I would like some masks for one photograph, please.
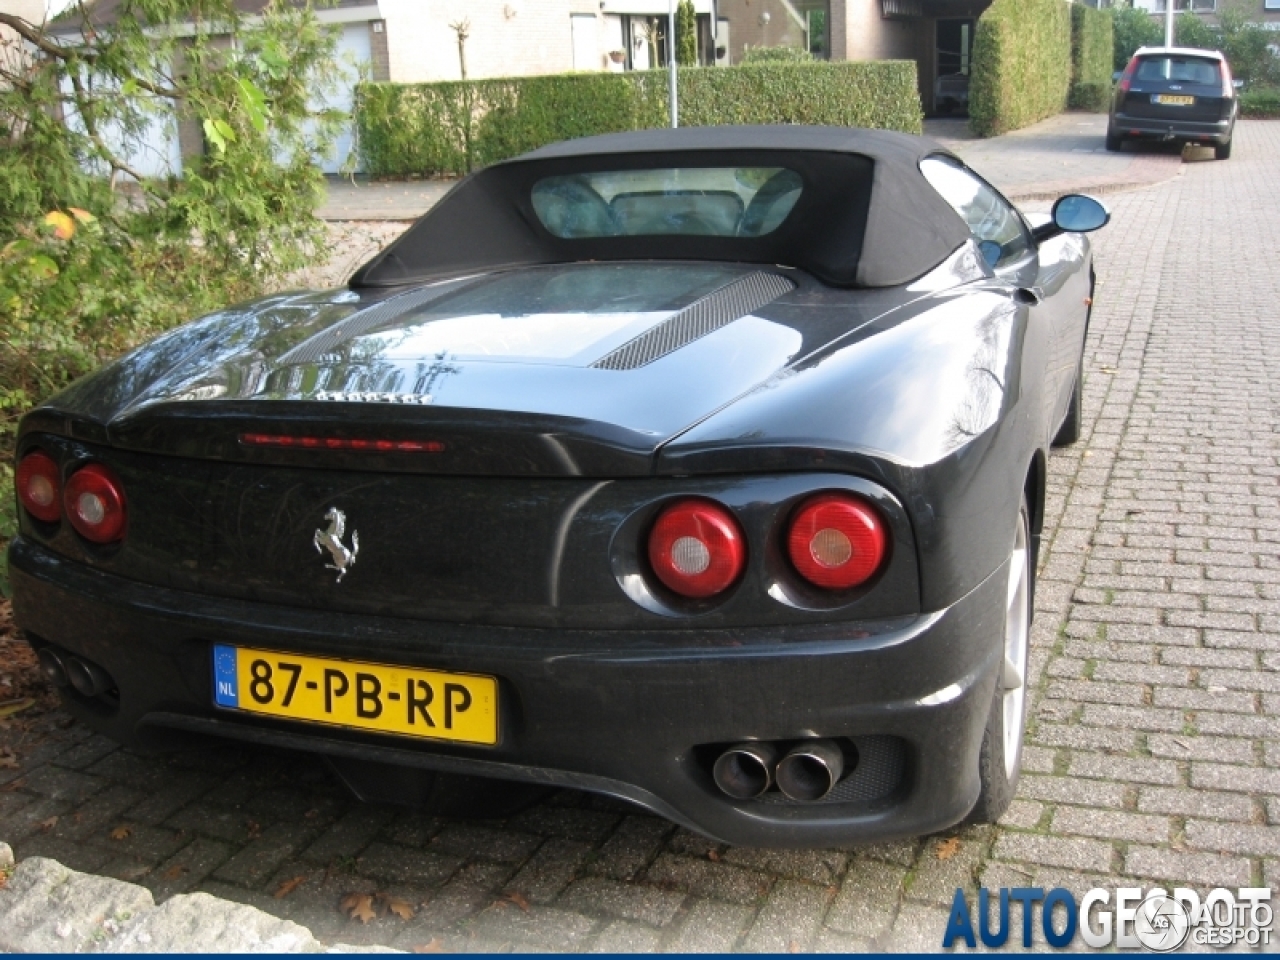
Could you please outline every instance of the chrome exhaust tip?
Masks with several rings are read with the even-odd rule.
[[[106,692],[114,686],[114,682],[107,672],[92,662],[73,656],[69,656],[64,659],[66,674],[72,687],[85,697],[94,697]]]
[[[765,793],[772,784],[774,767],[779,753],[773,744],[760,742],[745,742],[730,747],[719,756],[714,764],[713,775],[716,785],[727,795],[739,800],[753,799]]]
[[[41,647],[36,654],[42,671],[49,681],[59,688],[66,687],[70,682],[63,657],[54,649],[50,647]]]
[[[778,764],[776,771],[777,784],[782,793],[790,799],[799,802],[811,802],[820,800],[829,794],[844,772],[844,756],[841,747],[832,740],[820,739],[803,742],[793,747]]]

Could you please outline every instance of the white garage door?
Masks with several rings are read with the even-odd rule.
[[[345,77],[324,104],[324,108],[340,110],[349,114],[353,103],[354,88],[360,77],[360,69],[368,70],[371,62],[371,49],[368,23],[363,22],[345,24],[338,46],[340,62],[344,64]],[[347,160],[353,146],[352,125],[348,121],[331,154],[322,160],[325,173],[336,173]]]

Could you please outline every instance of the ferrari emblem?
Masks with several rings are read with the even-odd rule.
[[[346,520],[344,513],[335,507],[331,507],[325,515],[328,525],[327,529],[317,529],[314,534],[313,541],[317,554],[327,550],[334,561],[325,565],[327,569],[335,570],[338,574],[335,582],[341,582],[346,573],[355,563],[359,549],[358,531],[352,531],[350,550],[343,542]]]

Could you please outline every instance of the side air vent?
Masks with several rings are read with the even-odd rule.
[[[344,342],[371,331],[433,301],[457,290],[470,281],[455,281],[421,288],[381,302],[367,309],[358,311],[302,342],[280,358],[280,364],[297,364],[318,362],[325,354],[334,350]]]
[[[644,366],[748,314],[795,288],[794,283],[776,274],[760,271],[738,279],[696,301],[658,325],[624,344],[591,365],[596,369],[629,370]]]

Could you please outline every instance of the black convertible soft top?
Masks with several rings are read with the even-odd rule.
[[[888,131],[800,126],[740,126],[651,130],[591,137],[558,143],[476,172],[462,181],[406,233],[358,270],[350,282],[355,288],[393,286],[518,266],[584,261],[670,259],[727,261],[784,265],[806,270],[822,281],[839,287],[884,287],[910,282],[938,265],[971,236],[967,226],[919,172],[922,157],[949,152],[931,139]],[[685,166],[754,166],[783,166],[800,174],[805,186],[794,209],[778,229],[761,237],[672,236],[556,237],[543,226],[531,204],[532,185],[543,178],[593,172]]]

